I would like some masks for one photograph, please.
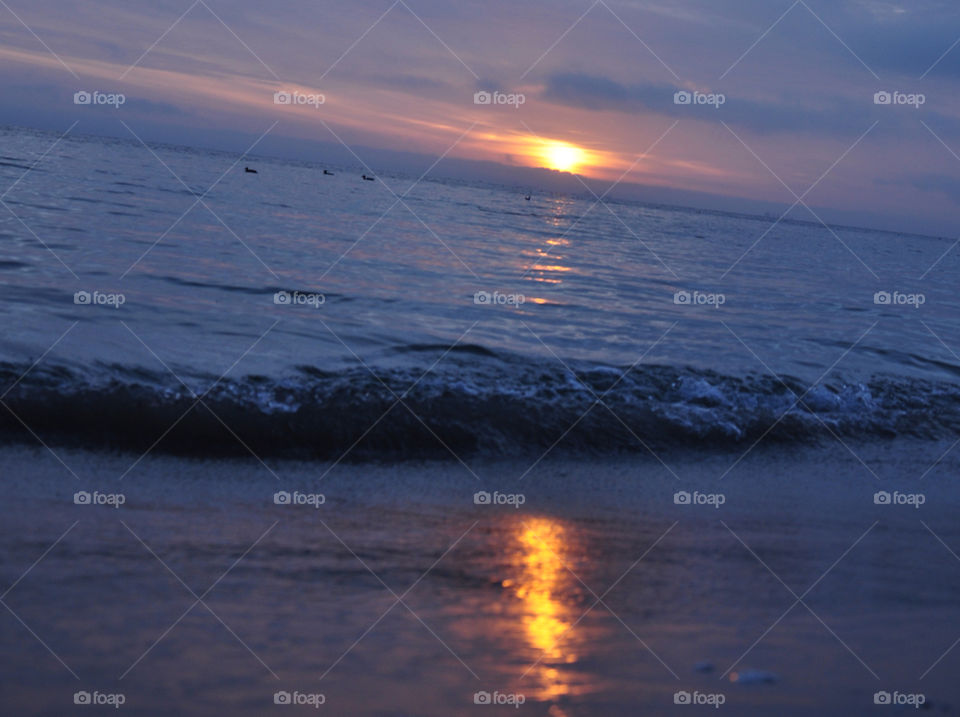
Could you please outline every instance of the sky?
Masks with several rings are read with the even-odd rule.
[[[345,3],[245,0],[3,0],[0,4],[0,123],[60,132],[102,134],[246,152],[309,160],[456,177],[620,198],[777,214],[792,206],[790,217],[956,237],[960,202],[960,4],[946,0],[481,0],[383,0]],[[75,92],[123,93],[123,105],[75,104]]]

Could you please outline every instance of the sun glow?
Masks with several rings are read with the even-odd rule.
[[[573,172],[586,160],[586,153],[581,148],[565,142],[557,141],[549,141],[543,146],[542,157],[547,167],[554,170]]]

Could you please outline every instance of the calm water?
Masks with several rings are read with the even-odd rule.
[[[952,454],[925,482],[915,478],[947,445],[857,450],[890,490],[923,491],[928,501],[920,510],[873,504],[877,483],[840,444],[817,450],[753,451],[721,484],[716,481],[733,460],[717,455],[670,462],[685,489],[725,493],[723,508],[678,506],[670,499],[679,484],[662,470],[634,461],[543,461],[519,483],[526,464],[470,462],[486,489],[526,495],[524,507],[474,505],[477,481],[459,464],[340,465],[319,481],[327,466],[270,462],[277,479],[255,461],[217,463],[150,456],[119,482],[135,457],[58,451],[80,478],[76,482],[42,449],[3,449],[5,501],[0,571],[9,586],[67,530],[61,541],[3,598],[12,611],[0,617],[0,682],[6,714],[69,715],[76,690],[125,695],[124,714],[318,714],[273,706],[277,690],[325,695],[321,714],[448,716],[517,713],[473,704],[477,691],[524,695],[522,714],[562,717],[641,714],[682,716],[694,708],[673,704],[676,691],[725,696],[724,715],[830,715],[907,714],[872,702],[875,691],[923,694],[938,714],[954,714],[960,705],[955,676],[960,654],[948,651],[960,632],[960,564],[927,528],[953,547],[960,543],[955,517],[960,504],[950,479],[960,467]],[[76,487],[126,495],[123,508],[76,506],[70,498]],[[322,509],[273,504],[276,488],[325,493]]]
[[[4,714],[70,714],[76,690],[123,695],[130,714],[317,714],[273,704],[277,690],[325,695],[321,713],[377,716],[519,713],[473,703],[477,691],[524,696],[524,715],[693,714],[674,702],[677,690],[725,697],[727,714],[895,714],[897,709],[873,704],[875,691],[923,693],[939,712],[960,709],[956,685],[958,550],[955,440],[960,436],[960,302],[954,289],[960,255],[949,240],[789,222],[671,208],[580,199],[390,175],[364,183],[360,169],[322,166],[93,138],[56,136],[4,128],[0,137],[0,227],[0,391],[0,467],[4,480],[0,668]],[[76,504],[77,491],[124,496],[121,509]],[[320,508],[276,503],[276,491],[324,494]],[[923,506],[877,504],[877,490],[924,496]],[[676,503],[677,490],[724,497],[723,507]],[[477,503],[478,490],[523,497],[521,507]]]

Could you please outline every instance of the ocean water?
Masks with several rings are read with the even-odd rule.
[[[362,169],[118,140],[2,128],[0,137],[0,447],[4,525],[0,546],[0,710],[7,715],[98,714],[74,703],[76,692],[123,696],[127,714],[549,715],[693,714],[683,697],[724,700],[723,712],[741,715],[914,714],[913,709],[874,703],[877,694],[920,695],[938,713],[956,713],[960,582],[957,475],[960,470],[960,327],[955,240],[724,213],[564,196],[385,173],[365,183]],[[324,695],[319,708],[276,705],[276,694]],[[524,698],[521,709],[477,703],[486,694]],[[84,495],[123,497],[120,507],[84,502]],[[318,496],[313,505],[277,501],[284,495]]]
[[[944,437],[959,428],[960,302],[953,281],[960,257],[949,240],[783,220],[771,230],[772,218],[536,194],[527,202],[522,190],[389,175],[364,183],[360,170],[289,162],[99,138],[57,136],[7,128],[1,134],[0,178],[8,208],[0,218],[0,297],[5,329],[0,340],[0,377],[10,386],[42,355],[43,359],[4,396],[24,422],[58,437],[142,450],[199,396],[257,452],[304,457],[358,456],[540,453],[593,405],[597,406],[567,434],[560,449],[645,451],[637,437],[653,446],[750,445],[778,419],[770,438],[795,441],[837,435]],[[157,446],[156,450],[246,452],[207,412],[193,411]],[[21,423],[5,414],[0,430],[23,437]],[[354,443],[400,396],[400,406]],[[74,303],[77,291],[91,295],[91,304]]]

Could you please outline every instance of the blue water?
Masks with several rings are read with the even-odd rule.
[[[677,689],[724,694],[736,715],[866,715],[878,690],[924,693],[938,714],[956,711],[957,544],[956,440],[960,433],[960,340],[954,240],[902,235],[768,218],[561,196],[388,174],[364,183],[361,167],[332,167],[125,141],[1,129],[0,139],[0,239],[0,444],[4,497],[2,646],[4,709],[15,714],[66,715],[78,690],[123,694],[129,715],[268,714],[277,689],[325,694],[327,714],[493,714],[473,701],[477,689],[523,694],[526,713],[570,717],[673,713]],[[277,490],[325,495],[322,508],[277,504]],[[124,495],[123,508],[74,503],[77,490]],[[923,495],[923,508],[875,502],[877,490]],[[677,503],[677,490],[724,495],[723,507]],[[523,507],[475,502],[477,490],[523,495]],[[876,292],[895,292],[913,303],[875,303]],[[513,298],[476,303],[478,291]],[[752,686],[741,675],[770,675]]]
[[[0,249],[0,372],[9,386],[42,356],[5,399],[53,433],[71,434],[70,417],[96,407],[115,416],[107,427],[121,444],[124,425],[161,429],[206,391],[243,437],[262,436],[260,449],[331,454],[346,448],[400,396],[413,408],[395,412],[369,438],[369,450],[434,445],[421,424],[463,450],[507,451],[512,438],[549,444],[600,397],[617,412],[597,411],[568,437],[572,447],[622,448],[637,444],[631,432],[658,442],[749,441],[785,413],[773,437],[808,437],[827,423],[836,432],[954,434],[960,426],[960,304],[954,283],[960,251],[950,251],[954,240],[823,225],[732,214],[535,193],[529,202],[520,190],[392,174],[364,183],[361,167],[337,167],[72,135],[55,144],[55,135],[6,127],[0,135]],[[276,292],[302,292],[301,304],[275,303]],[[888,292],[906,303],[876,304],[875,292]],[[94,304],[75,304],[75,292],[90,292]],[[194,426],[213,446],[213,429]],[[692,303],[676,303],[677,291],[693,296]],[[53,401],[68,417],[51,418]],[[22,430],[7,416],[6,432]]]

